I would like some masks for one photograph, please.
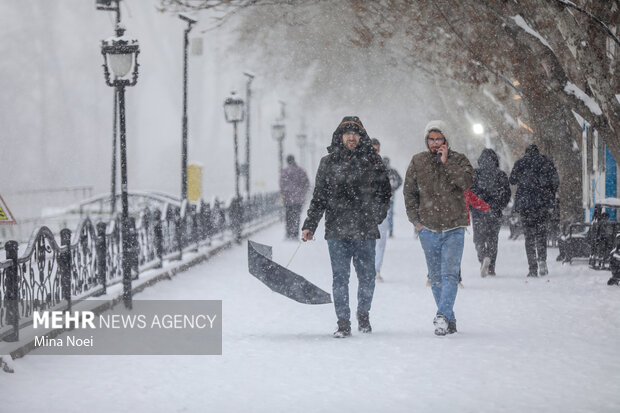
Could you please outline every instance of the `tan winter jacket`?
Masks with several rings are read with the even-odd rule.
[[[449,149],[446,163],[444,164],[430,151],[421,152],[413,156],[406,174],[403,191],[408,218],[414,225],[418,223],[435,232],[441,232],[469,225],[464,197],[464,192],[471,187],[473,180],[473,168],[466,156]]]

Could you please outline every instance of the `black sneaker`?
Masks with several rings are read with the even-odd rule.
[[[456,323],[456,321],[450,321],[449,323],[448,321],[447,334],[453,334],[457,332]]]
[[[333,334],[334,338],[345,338],[351,336],[351,328],[350,321],[348,320],[338,320],[338,329]]]
[[[358,313],[357,315],[358,323],[358,330],[363,333],[370,333],[372,332],[372,328],[369,321],[369,315],[368,313],[364,313],[362,314]]]
[[[538,277],[537,271],[535,270],[530,270],[527,275],[527,277],[533,277],[531,278]]]
[[[496,273],[494,269],[490,268],[489,267],[488,274],[490,276],[496,276]]]

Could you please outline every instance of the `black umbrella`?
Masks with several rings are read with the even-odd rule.
[[[248,240],[248,262],[249,272],[265,284],[272,290],[301,303],[310,304],[326,304],[332,302],[330,294],[310,282],[303,277],[272,261],[272,247]]]

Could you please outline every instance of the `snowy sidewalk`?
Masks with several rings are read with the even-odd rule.
[[[619,412],[620,406],[620,289],[606,286],[609,272],[589,270],[585,264],[563,265],[554,261],[558,249],[549,249],[549,277],[528,280],[523,239],[508,241],[506,232],[501,232],[497,277],[480,279],[470,230],[467,236],[462,269],[464,288],[460,289],[455,308],[460,333],[442,338],[434,336],[432,323],[435,307],[429,287],[425,287],[426,267],[419,241],[415,238],[398,201],[394,237],[388,240],[382,275],[387,282],[377,284],[371,315],[372,335],[358,334],[353,320],[353,337],[339,341],[331,337],[336,325],[333,305],[313,306],[299,304],[272,292],[247,272],[247,244],[220,253],[205,263],[136,295],[134,299],[215,299],[223,301],[223,356],[44,356],[33,353],[14,361],[15,374],[0,374],[0,411],[185,412],[298,412],[455,411],[464,412]],[[317,241],[302,245],[289,268],[331,293],[331,270],[321,225]],[[273,246],[274,260],[285,266],[298,244],[284,240],[283,223],[257,233],[252,239]],[[351,305],[354,314],[356,279],[353,271],[351,282]]]

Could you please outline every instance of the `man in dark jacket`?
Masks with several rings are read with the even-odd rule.
[[[303,169],[297,165],[293,155],[288,155],[286,159],[288,166],[282,170],[280,177],[280,188],[285,208],[286,233],[287,239],[298,239],[301,210],[304,203],[309,187],[309,181],[307,176]]]
[[[314,192],[302,230],[303,241],[311,240],[322,216],[325,212],[325,235],[328,245],[333,275],[333,295],[338,324],[338,329],[333,336],[339,338],[347,337],[351,334],[348,284],[352,260],[358,277],[358,298],[357,317],[359,330],[368,333],[372,331],[369,316],[375,285],[375,243],[379,236],[378,224],[384,220],[388,211],[391,192],[387,171],[379,156],[371,145],[370,139],[359,118],[354,116],[346,116],[341,122],[333,134],[332,142],[328,148],[328,154],[321,159],[317,172]]]
[[[406,173],[403,192],[406,210],[409,220],[416,228],[425,255],[432,292],[437,306],[437,312],[434,320],[435,334],[440,336],[456,333],[456,320],[453,308],[457,293],[458,280],[463,249],[465,228],[469,225],[464,192],[470,188],[473,180],[473,169],[466,156],[450,149],[448,141],[450,134],[445,123],[439,120],[428,122],[424,132],[424,139],[428,149],[413,156]]]
[[[532,144],[526,148],[524,157],[515,162],[509,180],[511,185],[517,185],[517,190],[515,196],[515,211],[520,214],[524,230],[526,254],[529,268],[528,277],[534,277],[547,275],[548,271],[546,263],[547,253],[547,222],[549,218],[549,209],[553,208],[555,195],[559,185],[559,179],[557,171],[552,161],[545,156],[540,154],[536,145]]]
[[[476,209],[471,210],[474,234],[474,242],[476,247],[478,259],[481,264],[481,276],[485,277],[488,275],[495,276],[495,265],[497,256],[498,236],[501,224],[502,212],[510,200],[511,194],[509,182],[507,174],[499,169],[499,160],[497,154],[492,149],[486,148],[482,152],[478,160],[478,168],[474,170],[474,176],[471,191],[488,204],[490,208],[487,213]]]

